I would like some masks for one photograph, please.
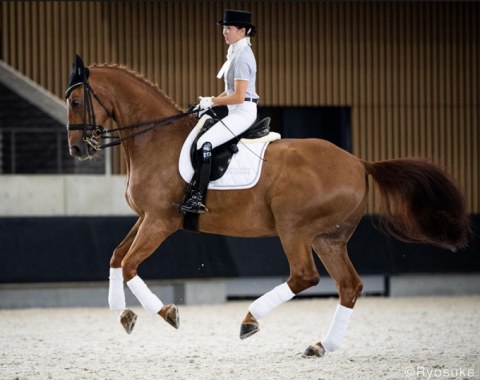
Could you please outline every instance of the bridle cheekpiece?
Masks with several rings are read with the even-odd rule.
[[[83,141],[97,151],[101,149],[100,138],[105,134],[105,129],[102,125],[98,125],[96,122],[93,106],[92,95],[104,109],[107,113],[109,117],[112,117],[111,113],[93,90],[88,82],[89,73],[89,69],[85,67],[82,58],[78,55],[76,55],[75,63],[73,64],[69,83],[65,94],[65,98],[68,98],[73,90],[77,87],[82,86],[84,87],[84,113],[83,124],[67,124],[66,129],[68,131],[83,130]]]

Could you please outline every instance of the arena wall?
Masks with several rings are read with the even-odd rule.
[[[136,217],[128,207],[123,196],[125,183],[123,176],[3,176],[0,184],[0,234],[1,250],[0,283],[23,282],[100,281],[108,277],[108,264],[112,252],[136,221]],[[154,279],[202,278],[232,278],[288,276],[289,268],[279,240],[275,237],[269,238],[245,239],[179,231],[166,240],[153,256],[144,263],[140,270],[145,278]],[[477,236],[473,236],[467,249],[456,252],[424,245],[402,243],[386,236],[375,228],[375,216],[365,215],[348,245],[350,258],[360,274],[388,276],[402,274],[441,273],[480,273],[480,242]],[[480,230],[480,216],[472,216],[474,229]],[[323,275],[327,273],[317,258],[317,266]]]
[[[81,175],[39,175],[35,176],[25,175],[7,175],[1,176],[0,185],[0,217],[17,217],[60,216],[64,217],[73,216],[104,216],[108,215],[112,216],[133,215],[133,212],[126,203],[124,194],[125,190],[125,176]]]

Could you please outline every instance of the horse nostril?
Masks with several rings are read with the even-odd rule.
[[[74,157],[79,157],[81,153],[80,148],[77,146],[75,145],[70,147],[70,155]]]

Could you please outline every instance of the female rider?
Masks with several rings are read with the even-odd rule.
[[[210,159],[212,149],[228,141],[245,131],[257,118],[257,105],[259,98],[255,88],[256,76],[256,60],[250,45],[250,38],[256,35],[256,28],[252,23],[252,16],[250,12],[235,10],[225,10],[223,19],[216,24],[223,26],[223,36],[228,47],[227,60],[218,73],[217,78],[224,77],[225,89],[221,94],[215,97],[201,97],[198,106],[199,111],[204,111],[216,106],[224,105],[228,107],[228,115],[211,127],[197,142],[198,155],[200,163],[196,166],[194,175],[191,184],[191,190],[183,203],[177,206],[180,212],[203,213],[208,211],[204,204],[204,195],[209,182],[210,170]]]

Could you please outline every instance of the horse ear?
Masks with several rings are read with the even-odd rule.
[[[82,58],[77,54],[76,55],[75,60],[72,66],[70,77],[65,96],[67,98],[70,94],[73,89],[79,85],[86,83],[89,75],[89,70],[84,65]]]
[[[80,70],[84,69],[84,67],[85,67],[82,59],[80,55],[76,54],[74,65],[74,67]]]

